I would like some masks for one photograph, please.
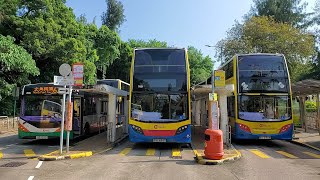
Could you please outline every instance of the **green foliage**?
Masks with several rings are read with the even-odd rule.
[[[128,42],[130,47],[133,48],[164,48],[168,47],[167,42],[161,41],[159,41],[155,39],[147,41],[140,40],[136,40],[130,39]]]
[[[120,1],[114,0],[106,0],[107,6],[107,11],[102,14],[101,18],[102,20],[102,24],[107,26],[107,27],[113,31],[117,31],[118,29],[125,20],[124,10],[123,5]]]
[[[301,0],[254,0],[254,4],[250,11],[248,16],[251,18],[253,16],[266,16],[273,17],[276,22],[283,23],[287,23],[296,27],[304,27],[309,25],[312,23],[309,19],[309,18],[311,14],[305,13],[305,11],[307,4],[306,2],[302,3],[301,4]]]
[[[96,34],[100,33],[96,25],[87,23],[85,16],[81,16],[77,21],[73,13],[71,8],[66,7],[64,0],[48,1],[41,0],[27,1],[17,0],[13,2],[9,2],[9,0],[2,0],[5,4],[0,3],[0,9],[6,8],[6,10],[1,11],[2,19],[0,26],[0,33],[13,36],[16,40],[15,43],[24,47],[32,56],[40,70],[41,76],[32,78],[32,82],[52,82],[54,75],[59,75],[58,68],[63,63],[68,63],[81,62],[85,64],[84,79],[86,84],[94,84],[96,76],[96,69],[95,64],[98,64],[100,60],[105,63],[106,59],[103,55],[98,56],[97,50],[95,48],[101,46],[96,44]]]
[[[34,76],[39,75],[39,70],[36,66],[35,62],[30,54],[26,50],[21,47],[14,44],[14,38],[8,36],[6,37],[0,34],[0,93],[0,114],[7,114],[11,113],[11,106],[7,106],[9,100],[11,102],[11,93],[14,86],[21,86],[28,83],[29,76],[32,75]]]
[[[305,105],[307,113],[308,112],[316,112],[317,110],[316,102],[312,101],[305,101]]]
[[[191,84],[193,85],[201,82],[206,80],[209,77],[213,67],[213,63],[210,57],[208,56],[203,57],[203,55],[200,50],[197,49],[191,46],[189,46],[188,49],[188,57],[190,65],[191,80]]]
[[[120,51],[120,56],[116,59],[113,62],[108,68],[106,74],[107,72],[106,77],[109,79],[120,79],[124,81],[129,83],[130,79],[130,69],[132,57],[133,50],[129,45],[129,44],[125,42],[121,42]]]
[[[102,74],[103,75],[97,78],[104,78],[106,69],[109,65],[113,63],[113,61],[119,57],[120,53],[119,49],[121,44],[121,42],[120,38],[117,34],[116,32],[110,30],[107,26],[103,25],[102,25],[95,36],[94,40],[95,42],[95,48],[97,49],[97,53],[99,57],[99,61],[95,63],[97,64],[96,65]]]
[[[241,53],[279,53],[284,54],[287,60],[291,77],[294,82],[296,80],[311,69],[311,58],[314,54],[314,37],[302,30],[295,28],[288,24],[284,23],[277,23],[273,18],[262,16],[264,17],[253,17],[247,21],[242,25],[235,25],[228,33],[228,37],[218,42],[217,46],[223,48],[222,54],[226,59],[230,59],[234,54]]]

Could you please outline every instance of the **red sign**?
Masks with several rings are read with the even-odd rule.
[[[83,84],[83,77],[84,65],[81,63],[74,63],[72,66],[72,70],[74,81],[75,81],[74,86],[82,86]]]
[[[73,120],[72,122],[73,118],[73,105],[71,101],[68,102],[67,117],[65,125],[65,129],[66,131],[70,131],[72,130],[72,126]]]

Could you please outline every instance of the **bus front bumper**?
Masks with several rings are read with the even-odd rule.
[[[265,139],[282,140],[292,140],[293,134],[293,125],[285,132],[277,134],[254,134],[243,130],[238,126],[240,125],[236,123],[235,132],[232,137],[236,139]]]
[[[173,136],[146,136],[137,132],[133,130],[132,126],[129,126],[129,139],[130,141],[135,143],[146,142],[155,142],[174,143],[191,143],[191,130],[190,126],[183,132],[180,134]]]

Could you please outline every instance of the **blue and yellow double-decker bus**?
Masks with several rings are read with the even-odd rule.
[[[290,82],[290,78],[286,61],[284,55],[280,54],[268,54],[259,53],[255,54],[246,54],[236,55],[219,68],[225,71],[226,75],[226,84],[234,84],[234,92],[227,98],[229,123],[231,125],[232,137],[236,139],[277,139],[288,140],[292,139],[293,131],[292,104],[292,95]]]
[[[191,143],[191,133],[190,86],[190,72],[186,49],[170,48],[146,48],[144,49],[135,49],[131,66],[130,81],[129,125],[129,138],[131,142],[162,142]]]

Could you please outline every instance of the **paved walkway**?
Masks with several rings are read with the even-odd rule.
[[[320,149],[320,134],[317,132],[304,132],[304,130],[302,129],[296,129],[295,132],[295,136],[294,134],[295,140],[296,140],[301,142],[315,147],[319,149]]]

